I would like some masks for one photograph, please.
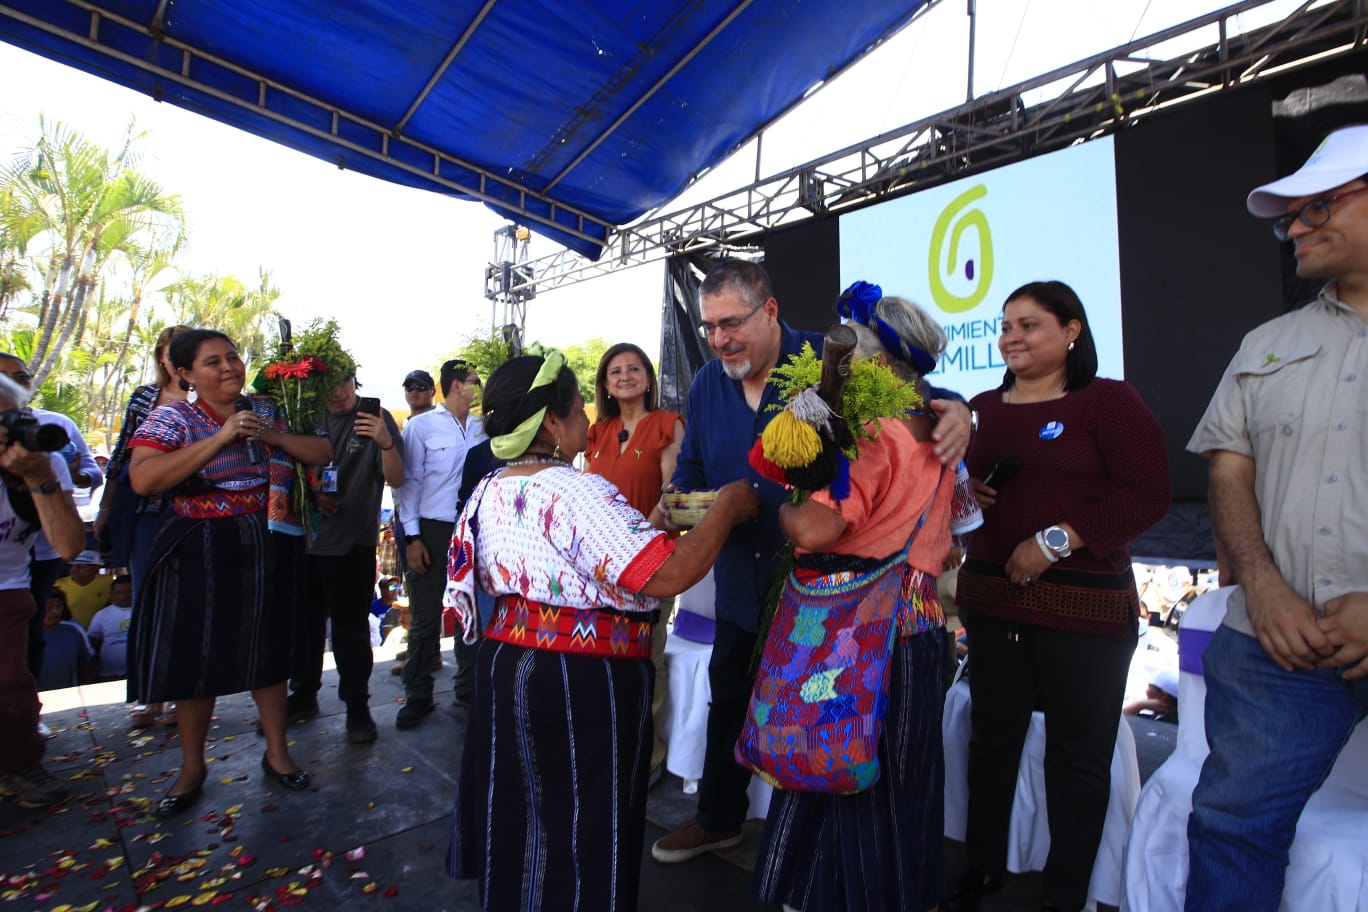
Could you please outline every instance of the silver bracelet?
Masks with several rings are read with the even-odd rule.
[[[1044,539],[1043,530],[1035,532],[1034,539],[1041,551],[1047,558],[1051,564],[1058,562],[1060,558],[1053,551],[1046,543]]]

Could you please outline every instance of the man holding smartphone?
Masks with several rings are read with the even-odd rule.
[[[316,535],[308,544],[310,587],[287,707],[291,721],[318,714],[317,694],[321,686],[325,620],[331,619],[333,651],[339,676],[338,695],[347,707],[346,732],[350,742],[372,742],[378,734],[368,709],[368,684],[373,662],[368,618],[376,577],[376,548],[381,500],[385,483],[396,488],[404,482],[402,440],[395,420],[376,398],[357,396],[358,381],[351,375],[334,390],[326,422],[335,462],[321,469],[322,490],[314,494],[322,516]]]

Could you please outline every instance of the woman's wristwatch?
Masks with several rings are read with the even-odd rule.
[[[1069,557],[1072,552],[1070,538],[1067,530],[1058,525],[1052,525],[1036,533],[1035,540],[1042,551],[1052,564],[1060,559]]]

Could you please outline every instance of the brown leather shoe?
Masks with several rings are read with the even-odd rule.
[[[736,846],[742,841],[742,834],[740,830],[729,832],[708,831],[702,828],[696,819],[690,819],[679,828],[663,837],[652,846],[652,857],[659,862],[669,864],[685,862],[706,853]]]

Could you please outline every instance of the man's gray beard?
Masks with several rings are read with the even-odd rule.
[[[747,360],[740,362],[722,362],[722,368],[724,372],[730,378],[737,381],[743,381],[751,374],[751,362]]]

